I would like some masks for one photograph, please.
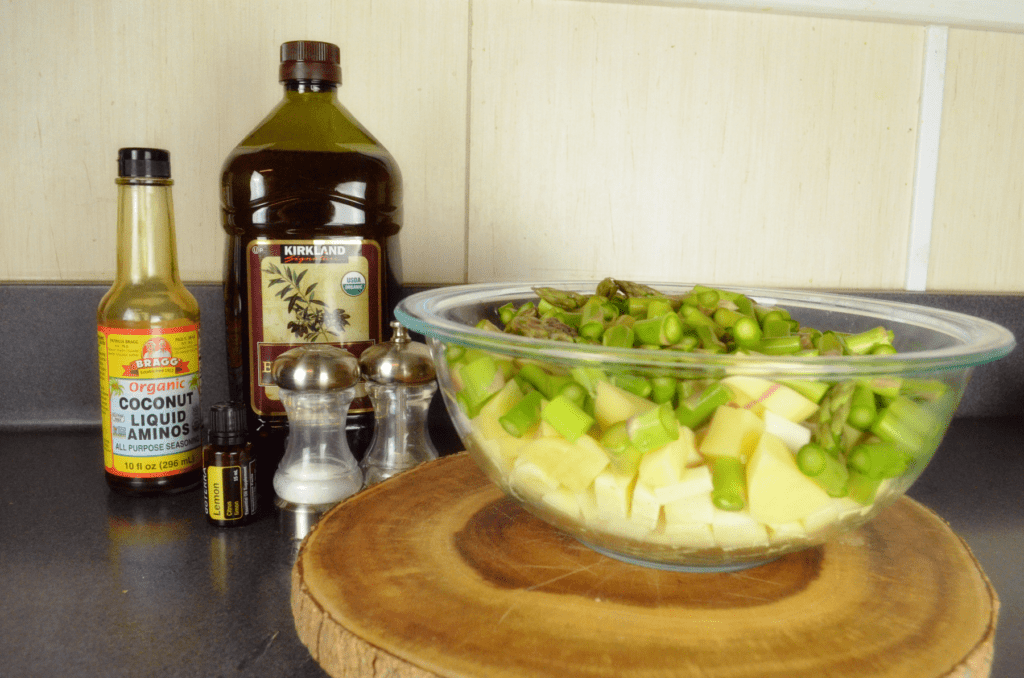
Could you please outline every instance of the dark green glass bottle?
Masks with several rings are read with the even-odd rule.
[[[336,92],[341,81],[339,48],[327,42],[295,41],[281,46],[280,80],[284,85],[284,98],[230,154],[223,165],[221,183],[222,223],[227,235],[224,289],[230,399],[246,403],[250,435],[265,478],[272,477],[284,448],[288,420],[270,376],[270,364],[283,352],[303,343],[320,342],[338,345],[358,356],[365,348],[384,340],[395,303],[401,275],[397,236],[402,223],[402,180],[394,158],[340,103]],[[359,458],[372,437],[373,413],[368,397],[354,401],[348,423],[349,444]]]

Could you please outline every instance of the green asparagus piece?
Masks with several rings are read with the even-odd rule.
[[[587,340],[594,342],[600,342],[604,334],[605,326],[603,322],[594,321],[590,321],[581,324],[578,331],[579,336]]]
[[[467,349],[463,346],[456,344],[450,344],[445,347],[445,360],[448,365],[452,365],[459,362],[465,355]]]
[[[634,332],[632,328],[623,324],[609,326],[604,332],[602,338],[602,343],[604,346],[629,348],[633,347],[635,336]]]
[[[770,317],[763,321],[761,325],[764,337],[767,338],[776,338],[789,337],[791,333],[791,328],[788,320],[776,317]]]
[[[499,418],[499,424],[512,436],[520,438],[529,433],[539,424],[540,420],[541,405],[543,401],[543,395],[535,390],[528,393],[515,405]]]
[[[458,375],[463,387],[460,393],[465,394],[465,404],[470,412],[475,413],[490,397],[504,386],[505,379],[496,361],[490,355],[483,355],[469,362],[461,363],[457,371]]]
[[[554,317],[541,318],[534,312],[518,313],[505,327],[505,332],[533,338],[546,339],[565,341],[573,341],[578,334],[574,328]]]
[[[850,452],[847,459],[849,468],[873,479],[892,478],[900,476],[908,470],[913,462],[913,457],[897,446],[885,441],[857,445]]]
[[[899,446],[915,455],[925,453],[928,439],[928,434],[921,430],[920,423],[914,416],[906,416],[897,405],[894,409],[893,405],[906,398],[899,397],[891,404],[881,412],[869,430],[883,440]]]
[[[614,424],[608,428],[602,436],[599,442],[606,451],[615,470],[621,473],[635,474],[643,455],[630,441],[625,421]]]
[[[712,502],[719,509],[730,511],[740,511],[746,506],[746,481],[744,464],[736,457],[717,457],[712,460]]]
[[[933,434],[941,424],[935,413],[926,406],[915,402],[906,396],[899,396],[889,404],[888,410],[913,429],[926,436]]]
[[[841,445],[842,433],[852,405],[852,399],[855,383],[851,381],[845,381],[834,384],[819,404],[819,410],[810,418],[813,425],[812,440],[827,450],[832,454],[837,455]]]
[[[670,403],[663,404],[645,413],[635,415],[627,420],[626,426],[630,441],[636,449],[643,453],[662,447],[679,437],[679,424],[675,416]]]
[[[900,388],[901,393],[914,400],[930,402],[940,399],[948,393],[949,387],[946,383],[936,380],[910,379],[904,379]]]
[[[822,400],[833,384],[825,382],[810,380],[782,380],[779,383],[788,387],[814,402],[820,404]]]
[[[667,298],[653,298],[649,300],[646,311],[646,318],[653,318],[675,313],[671,303]]]
[[[900,395],[902,390],[904,381],[895,377],[878,377],[859,381],[860,385],[870,390],[884,400],[890,401]]]
[[[820,336],[816,347],[822,356],[838,356],[842,355],[846,352],[843,340],[835,332],[827,331]]]
[[[704,325],[699,325],[694,328],[700,343],[700,348],[708,352],[717,353],[727,353],[727,346],[720,340],[711,327]]]
[[[682,338],[684,329],[682,321],[676,313],[670,311],[662,315],[636,321],[633,327],[636,339],[645,344],[664,346],[674,344]]]
[[[502,330],[489,319],[484,318],[476,323],[475,327],[482,330],[492,332],[502,332]]]
[[[668,348],[681,351],[690,352],[699,347],[700,346],[700,342],[697,336],[693,334],[684,334],[679,341]]]
[[[848,485],[850,498],[865,506],[871,505],[875,500],[877,493],[883,479],[879,478],[873,478],[850,468]]]
[[[498,308],[499,317],[503,325],[507,325],[515,316],[517,312],[517,309],[513,302],[509,302]]]
[[[570,370],[570,376],[574,381],[585,389],[590,396],[595,396],[597,389],[597,383],[601,381],[609,381],[608,377],[601,369],[594,367],[577,366]]]
[[[652,386],[649,380],[641,376],[628,374],[613,374],[608,378],[612,384],[629,392],[644,398],[648,397],[652,391]]]
[[[587,301],[587,296],[576,292],[547,287],[532,288],[540,299],[555,307],[570,311],[578,310]]]
[[[563,395],[558,395],[547,403],[541,410],[541,418],[548,423],[564,438],[570,442],[574,442],[591,428],[595,420],[573,401]]]
[[[627,300],[627,313],[632,316],[639,318],[647,316],[649,304],[655,299],[652,297],[629,297]]]
[[[799,336],[788,335],[784,336],[766,336],[762,338],[757,350],[768,355],[790,355],[795,354],[802,349],[801,341]]]
[[[864,355],[869,353],[876,347],[882,345],[891,345],[891,341],[887,330],[880,326],[857,334],[847,335],[844,339],[847,351],[856,355]]]
[[[731,328],[740,320],[747,317],[737,311],[724,307],[719,306],[713,313],[712,318],[717,324],[724,328]]]
[[[865,386],[858,384],[854,389],[851,406],[850,413],[847,420],[850,425],[856,429],[863,431],[868,430],[874,422],[877,415],[877,409],[874,392]]]
[[[684,305],[679,312],[681,319],[692,328],[695,329],[702,327],[712,330],[715,336],[719,337],[724,333],[724,329],[719,326],[712,318],[706,315],[695,307]]]
[[[849,474],[846,464],[819,445],[814,443],[809,443],[800,448],[796,456],[796,462],[802,473],[811,478],[831,496],[835,498],[847,496]]]
[[[720,382],[716,382],[696,393],[692,394],[681,400],[680,404],[676,409],[676,417],[679,423],[692,429],[696,429],[710,417],[718,407],[724,405],[731,399],[732,395],[728,388]]]
[[[651,393],[651,398],[656,404],[671,403],[675,400],[677,389],[677,380],[672,377],[651,377],[650,382],[652,388]]]
[[[571,381],[570,377],[562,375],[552,375],[535,363],[526,363],[520,369],[518,376],[522,379],[541,392],[544,396],[550,400],[559,394],[564,386]]]
[[[762,341],[762,331],[756,320],[745,315],[740,318],[732,325],[731,330],[734,340],[739,347],[750,349],[757,349]]]
[[[561,388],[558,395],[567,398],[585,410],[587,409],[586,403],[588,396],[586,389],[574,381],[570,381]]]

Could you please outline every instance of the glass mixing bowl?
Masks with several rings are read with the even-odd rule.
[[[506,494],[531,513],[605,555],[646,566],[693,571],[722,571],[753,566],[824,542],[864,524],[906,492],[933,456],[959,403],[973,368],[1006,356],[1015,345],[1013,334],[998,325],[967,315],[908,304],[820,292],[718,287],[728,295],[742,294],[763,309],[782,308],[802,327],[854,335],[882,326],[889,331],[896,354],[812,356],[624,348],[532,338],[496,331],[502,306],[538,300],[534,288],[548,287],[592,295],[597,282],[565,282],[472,284],[425,291],[404,299],[395,311],[399,322],[426,337],[436,363],[439,385],[453,422],[472,459]],[[648,283],[664,295],[687,295],[694,285]],[[569,405],[558,393],[564,384],[573,384]]]

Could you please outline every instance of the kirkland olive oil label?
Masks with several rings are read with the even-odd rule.
[[[201,464],[202,412],[200,401],[200,370],[198,324],[179,328],[150,330],[98,327],[98,335],[103,431],[104,462],[107,472],[121,476],[145,478],[176,475],[198,468]]]
[[[307,343],[326,343],[342,347],[358,357],[364,349],[376,343],[382,335],[382,285],[380,244],[360,237],[310,240],[253,240],[247,247],[247,263],[250,301],[251,371],[252,410],[261,415],[285,415],[285,410],[271,378],[271,368],[274,360],[288,349]],[[350,408],[350,412],[365,412],[373,408],[361,384]]]

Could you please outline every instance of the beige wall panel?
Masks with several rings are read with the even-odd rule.
[[[1024,35],[1004,33],[951,30],[949,37],[944,109],[928,280],[928,289],[1000,292],[1024,292],[1024,70]]]
[[[172,152],[179,259],[185,280],[220,281],[223,247],[218,191],[220,168],[227,153],[280,99],[282,90],[277,81],[279,43],[302,38],[328,40],[340,44],[344,80],[339,99],[395,154],[404,175],[405,223],[401,238],[406,280],[418,283],[463,279],[464,271],[467,49],[468,5],[460,0],[315,0],[300,3],[230,0],[90,0],[3,0],[0,4],[0,91],[4,93],[0,116],[0,177],[0,280],[110,280],[115,264],[115,160],[118,147],[133,145],[165,146]]]
[[[496,0],[473,4],[469,272],[471,280],[583,278],[612,274],[622,277],[805,287],[901,288],[905,272],[923,37],[922,27],[669,7],[577,2]]]

